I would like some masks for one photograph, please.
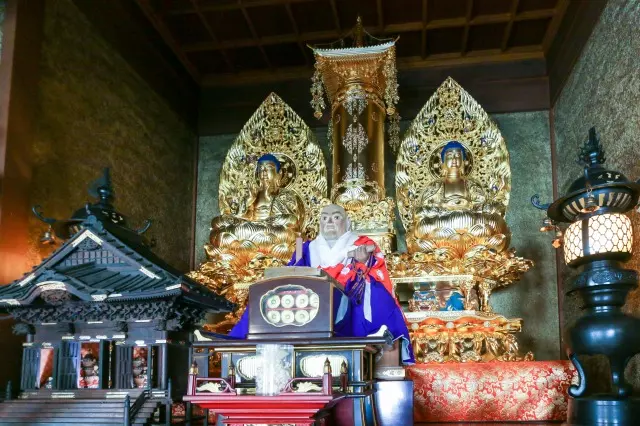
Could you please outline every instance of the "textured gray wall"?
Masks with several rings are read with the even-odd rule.
[[[157,240],[157,253],[168,262],[186,272],[189,268],[193,188],[193,153],[196,140],[194,133],[161,98],[97,32],[91,24],[70,0],[46,1],[44,36],[42,49],[37,132],[33,150],[32,203],[41,205],[48,216],[66,218],[90,199],[87,193],[88,185],[99,176],[103,167],[110,165],[116,192],[116,206],[136,226],[149,217],[155,222],[148,234]],[[31,240],[35,257],[48,254],[38,243],[38,238],[45,225],[33,219]]]
[[[523,319],[523,329],[520,339],[522,351],[531,350],[538,360],[558,359],[560,356],[556,267],[555,254],[549,236],[538,231],[544,214],[530,204],[531,195],[539,194],[543,200],[550,200],[552,196],[552,188],[550,135],[548,111],[538,111],[494,115],[509,148],[512,176],[512,188],[509,208],[507,212],[506,219],[512,233],[512,245],[516,250],[517,255],[533,260],[536,265],[526,273],[521,281],[495,293],[491,301],[495,311],[510,317],[518,317]]]
[[[508,288],[499,290],[492,298],[492,303],[496,311],[510,317],[519,317],[524,319],[523,333],[520,338],[522,349],[533,351],[538,359],[557,359],[559,355],[558,311],[555,256],[548,235],[538,232],[542,214],[531,206],[529,199],[534,193],[538,193],[545,199],[551,199],[552,190],[548,111],[535,112],[500,114],[494,116],[507,142],[511,156],[512,178],[511,204],[506,218],[513,234],[512,244],[519,255],[534,260],[536,265],[521,281]],[[197,264],[205,259],[203,247],[208,239],[210,220],[219,213],[217,200],[220,169],[227,151],[237,135],[220,135],[200,138],[197,191],[196,250]],[[394,197],[395,162],[394,157],[388,149],[385,168],[385,178],[388,196]],[[316,128],[315,132],[330,167],[326,128]],[[397,221],[399,251],[405,249],[403,229]],[[410,122],[406,121],[401,124],[402,134]]]
[[[603,13],[555,106],[555,129],[557,148],[559,193],[564,195],[570,183],[580,175],[581,170],[575,161],[580,147],[585,139],[591,126],[596,126],[605,149],[608,167],[622,172],[632,180],[640,179],[640,155],[637,150],[640,132],[640,0],[609,0]],[[640,220],[637,213],[632,213],[635,231],[634,240],[634,258],[626,266],[639,269],[640,264]],[[579,313],[578,301],[573,297],[566,297],[564,304],[565,325],[574,321]],[[626,307],[627,311],[640,316],[640,291],[636,290],[629,298]],[[635,388],[640,391],[640,360],[638,355],[634,361],[635,367],[627,369],[627,375],[635,370]]]

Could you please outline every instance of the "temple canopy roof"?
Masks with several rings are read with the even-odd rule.
[[[19,279],[6,286],[0,286],[0,310],[6,311],[12,307],[54,305],[69,301],[114,303],[128,301],[178,298],[184,302],[210,312],[228,312],[233,308],[233,304],[170,266],[152,252],[142,234],[148,226],[142,231],[136,231],[129,228],[123,218],[110,203],[105,206],[106,194],[111,198],[112,192],[107,172],[107,181],[102,189],[108,188],[99,192],[100,201],[76,212],[70,220],[57,221],[37,215],[56,230],[57,235],[64,239],[66,232],[75,232],[50,256]]]

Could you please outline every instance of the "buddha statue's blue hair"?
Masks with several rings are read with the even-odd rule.
[[[270,162],[274,163],[276,167],[276,171],[279,172],[281,167],[281,163],[280,162],[273,154],[268,153],[263,155],[256,161],[258,165],[263,162]]]
[[[447,143],[443,148],[441,152],[441,159],[443,163],[446,152],[452,149],[458,149],[462,150],[463,160],[466,160],[466,148],[459,142],[454,140]]]

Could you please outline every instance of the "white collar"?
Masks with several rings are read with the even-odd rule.
[[[331,248],[325,239],[321,234],[309,244],[310,264],[311,267],[332,267],[338,264],[343,263],[347,260],[347,253],[352,250],[353,250],[355,241],[359,238],[354,232],[346,231],[334,244]]]

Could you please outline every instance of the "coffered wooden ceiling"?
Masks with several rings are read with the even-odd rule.
[[[311,77],[313,62],[312,53],[307,46],[337,40],[349,32],[360,14],[367,31],[376,36],[400,36],[397,45],[398,66],[399,70],[487,63],[504,63],[539,59],[543,60],[550,48],[570,2],[566,0],[136,0],[144,13],[196,82],[206,87],[238,85],[292,80]]]

